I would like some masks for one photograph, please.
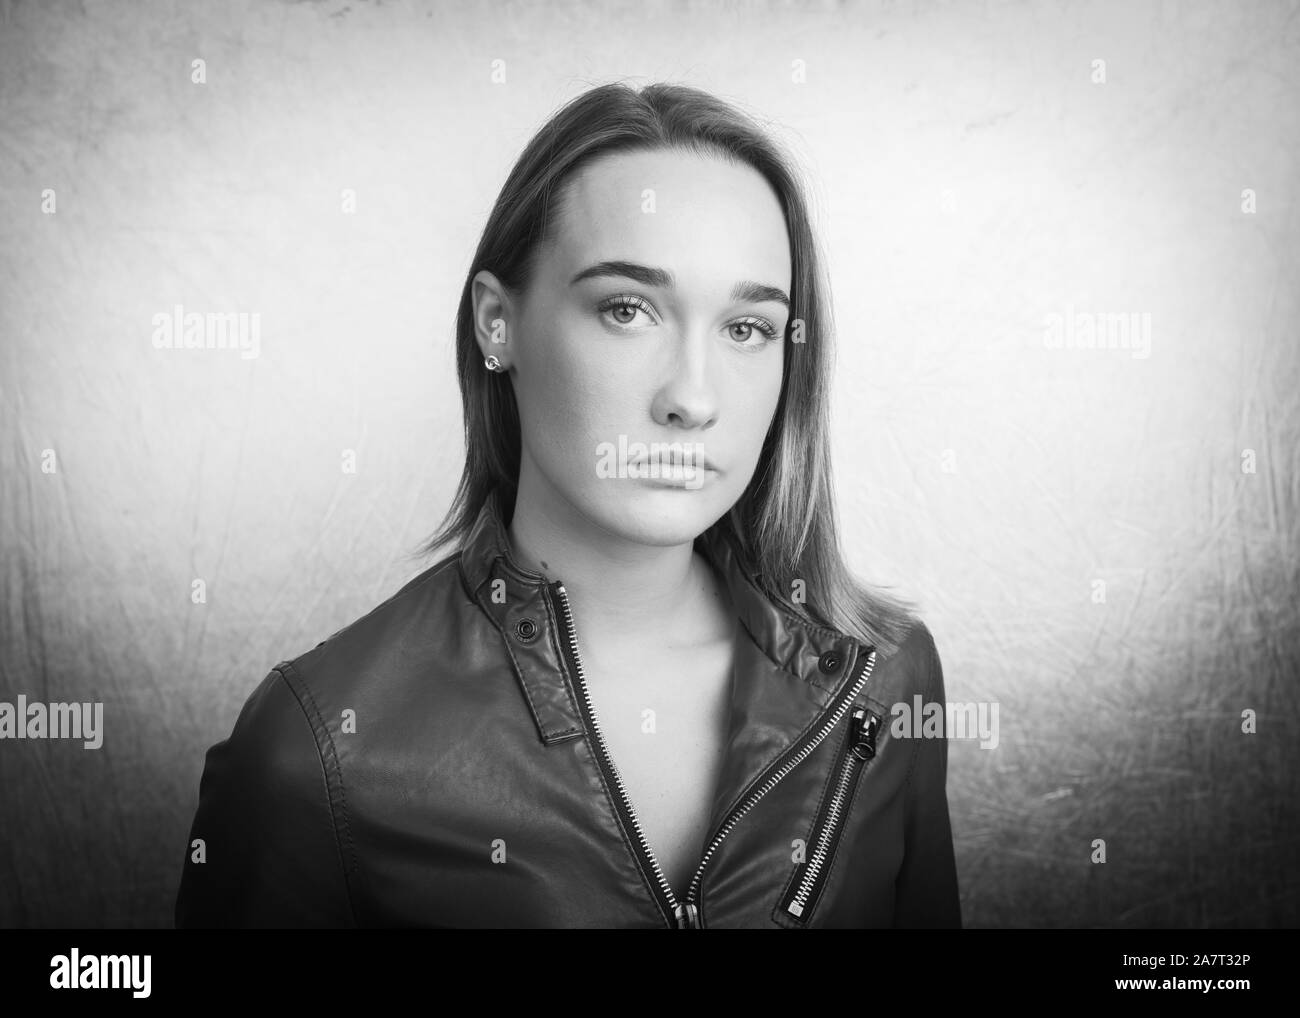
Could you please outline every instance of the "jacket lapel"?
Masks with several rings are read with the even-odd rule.
[[[771,764],[793,745],[813,736],[816,726],[851,681],[861,643],[844,634],[807,624],[768,598],[742,564],[742,558],[729,535],[713,530],[697,539],[696,546],[712,562],[725,581],[740,623],[735,637],[727,745],[712,810],[710,831],[716,830],[739,801],[749,793]]]
[[[500,632],[518,681],[543,743],[549,746],[581,735],[583,730],[580,712],[559,651],[559,625],[547,596],[545,578],[520,568],[511,556],[507,531],[501,518],[497,495],[492,495],[485,504],[464,543],[460,557],[461,576],[467,590]]]

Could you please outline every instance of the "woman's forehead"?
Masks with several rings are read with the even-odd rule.
[[[790,285],[790,257],[785,219],[778,200],[767,181],[751,167],[691,153],[655,151],[617,154],[599,159],[578,172],[566,189],[554,236],[554,269],[564,283],[590,265],[606,261],[627,261],[664,269],[681,281],[719,274],[730,288],[732,278],[752,279],[785,289]]]

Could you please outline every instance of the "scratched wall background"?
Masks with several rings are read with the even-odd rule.
[[[965,919],[969,926],[1297,926],[1300,423],[1299,23],[1296,4],[674,4],[326,3],[0,3],[0,332],[3,354],[1,700],[103,700],[104,746],[0,741],[0,925],[168,926],[205,749],[228,734],[240,705],[273,663],[304,651],[381,600],[423,566],[404,557],[440,520],[463,460],[450,330],[468,259],[494,196],[524,141],[562,101],[604,80],[679,80],[714,90],[767,119],[809,170],[830,264],[839,332],[835,451],[848,554],[864,576],[920,599],[943,658],[950,699],[999,703],[999,746],[953,741],[948,779]],[[260,356],[153,348],[153,315],[184,309],[260,314]],[[1134,316],[1126,347],[1087,350],[1065,345],[1107,315]]]

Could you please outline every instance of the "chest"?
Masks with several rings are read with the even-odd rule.
[[[718,775],[724,754],[729,714],[732,655],[729,640],[707,648],[687,653],[647,655],[617,661],[588,676],[588,688],[601,733],[650,848],[675,893],[681,898],[702,856]]]

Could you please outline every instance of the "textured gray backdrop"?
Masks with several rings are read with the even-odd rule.
[[[864,576],[920,599],[944,661],[950,699],[999,703],[999,746],[952,742],[949,786],[965,917],[968,925],[1119,926],[1296,925],[1300,911],[1297,675],[1300,470],[1298,229],[1300,20],[1295,3],[984,4],[324,3],[0,3],[0,348],[2,355],[0,699],[103,701],[104,745],[0,741],[0,926],[168,926],[206,747],[227,735],[241,703],[275,662],[302,652],[380,601],[421,567],[403,557],[440,519],[463,457],[450,328],[468,258],[496,191],[525,140],[562,101],[604,80],[684,80],[743,103],[794,149],[813,181],[839,325],[835,447],[847,554]],[[259,315],[258,352],[155,349],[153,317],[176,307]],[[1060,347],[1053,327],[1077,336],[1100,321],[1134,326],[1115,350]]]

